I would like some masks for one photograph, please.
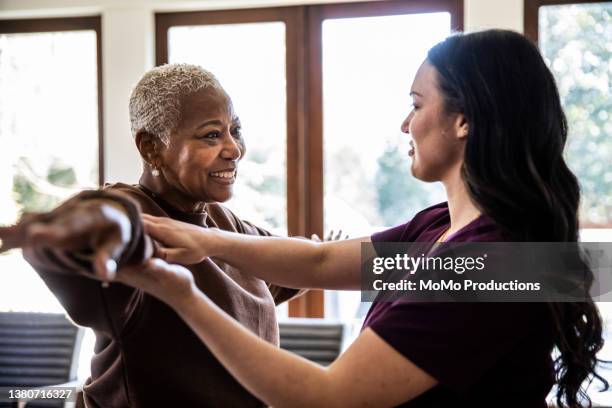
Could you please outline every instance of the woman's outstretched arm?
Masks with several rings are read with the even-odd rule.
[[[147,291],[173,307],[231,374],[248,390],[267,404],[276,407],[391,407],[412,399],[436,385],[436,380],[390,346],[373,331],[367,328],[345,353],[328,367],[323,367],[275,346],[261,339],[243,327],[210,301],[206,296],[195,287],[191,273],[181,266],[168,264],[161,260],[151,260],[143,268],[120,271],[117,277],[124,283],[135,286]]]
[[[321,243],[295,238],[258,237],[199,227],[169,219],[143,215],[144,228],[152,238],[165,245],[157,254],[170,263],[190,264],[199,262],[207,257],[217,258],[261,279],[284,287],[354,290],[360,289],[360,273],[362,261],[362,246],[367,258],[374,256],[369,237]]]

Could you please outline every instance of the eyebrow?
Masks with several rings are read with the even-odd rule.
[[[201,124],[197,127],[198,129],[201,128],[211,125],[215,125],[220,126],[222,125],[222,122],[219,120],[210,120],[212,121],[207,121]]]
[[[415,91],[411,91],[409,95],[411,96],[416,95],[420,97],[423,97],[423,95]]]

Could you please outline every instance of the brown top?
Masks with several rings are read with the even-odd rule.
[[[91,376],[84,387],[85,401],[88,407],[253,407],[263,405],[236,381],[215,358],[198,338],[170,307],[150,295],[119,283],[113,283],[107,288],[102,288],[100,282],[91,278],[91,267],[89,263],[70,253],[40,248],[24,250],[24,257],[36,270],[76,323],[93,329],[96,335],[95,353],[91,363]],[[207,259],[203,262],[189,267],[194,276],[196,284],[211,300],[251,331],[267,341],[278,344],[278,328],[275,315],[275,305],[294,296],[298,291],[267,284],[220,261]],[[125,207],[132,222],[132,241],[118,262],[119,266],[139,263],[151,255],[151,240],[144,232],[139,217],[139,211],[156,216],[164,216],[198,225],[252,235],[271,235],[266,231],[239,219],[229,210],[218,204],[206,204],[206,213],[196,214],[183,213],[171,207],[154,194],[140,186],[114,184],[99,190],[82,192],[61,205],[70,206],[87,199],[102,198],[116,201]]]

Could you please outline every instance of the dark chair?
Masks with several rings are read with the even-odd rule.
[[[51,386],[76,387],[78,359],[82,340],[85,329],[76,326],[63,314],[0,312],[0,387],[42,387]],[[27,402],[27,407],[64,407],[64,402],[39,400],[31,402],[23,400],[17,405],[22,408]],[[0,406],[5,406],[0,401]]]
[[[343,348],[344,335],[346,331],[344,325],[339,323],[316,319],[290,319],[279,323],[280,343],[280,347],[297,354],[309,360],[326,366],[332,363],[338,356]]]

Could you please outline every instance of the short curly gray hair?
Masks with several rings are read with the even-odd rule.
[[[168,145],[172,132],[178,128],[181,119],[180,115],[181,111],[180,101],[182,97],[206,88],[224,91],[219,82],[213,74],[197,65],[185,64],[166,64],[154,68],[145,73],[135,86],[130,96],[129,107],[131,130],[133,137],[138,132],[143,130],[159,137],[164,144]]]

